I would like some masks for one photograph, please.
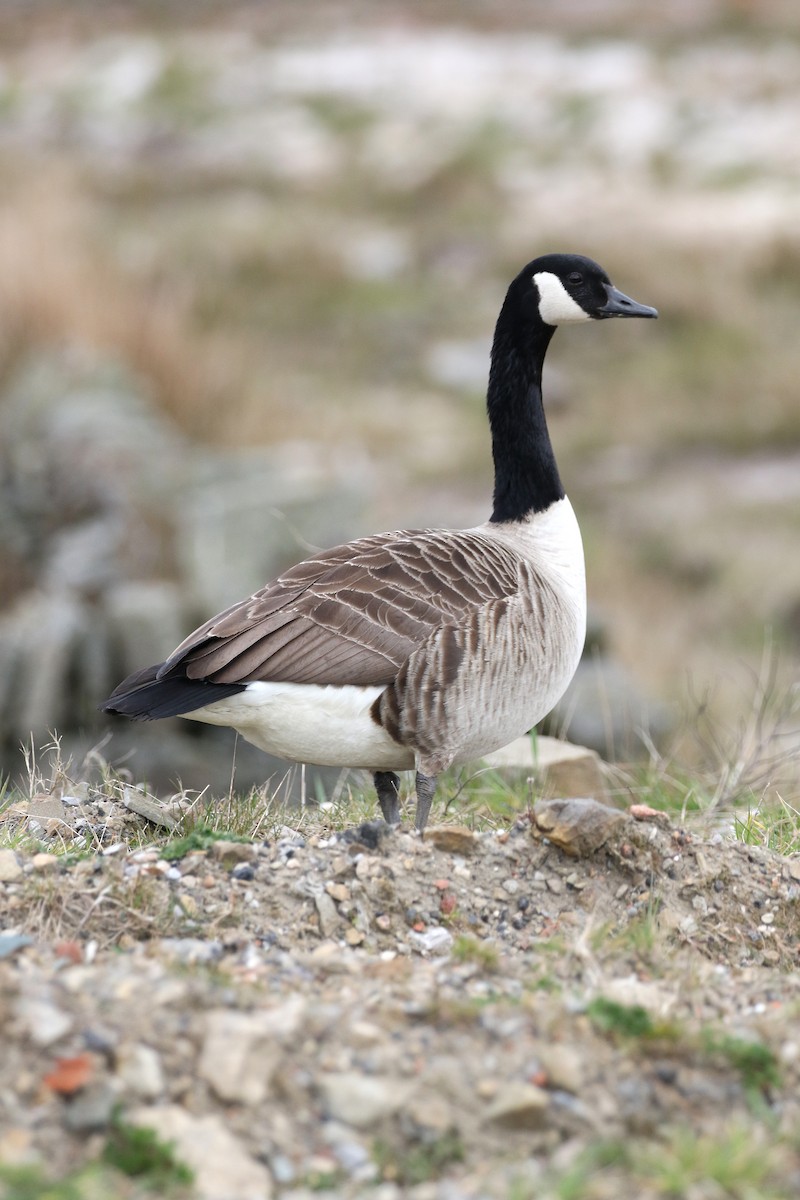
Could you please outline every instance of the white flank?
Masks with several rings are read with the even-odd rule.
[[[314,764],[378,770],[403,770],[414,766],[414,752],[397,744],[372,718],[369,709],[385,688],[381,686],[326,686],[277,682],[250,682],[243,692],[186,714],[187,719],[234,728],[248,741],[268,753],[287,760]]]
[[[558,276],[549,272],[539,272],[532,277],[539,293],[539,313],[545,323],[554,326],[561,324],[583,322],[591,319],[590,315],[569,295]]]

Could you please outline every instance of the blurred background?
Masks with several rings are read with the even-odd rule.
[[[15,776],[23,742],[45,745],[57,730],[71,753],[102,743],[102,754],[157,786],[228,788],[233,736],[178,721],[152,728],[105,721],[95,706],[127,672],[162,658],[193,626],[316,547],[383,528],[473,524],[488,516],[492,469],[483,403],[492,329],[508,280],[535,254],[565,249],[597,257],[621,289],[660,309],[660,321],[561,330],[551,350],[546,384],[551,436],[585,539],[593,632],[581,676],[553,723],[618,758],[669,742],[690,760],[704,751],[698,728],[710,721],[734,749],[764,705],[796,696],[800,657],[800,22],[795,0],[679,0],[655,7],[622,0],[245,2],[4,2],[0,18],[0,770]],[[238,746],[238,786],[265,778],[264,758]]]

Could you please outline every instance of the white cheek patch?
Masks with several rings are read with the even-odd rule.
[[[569,295],[558,276],[549,272],[538,272],[533,277],[533,281],[536,285],[539,293],[539,313],[544,323],[555,326],[564,323],[575,323],[590,320],[591,316]]]

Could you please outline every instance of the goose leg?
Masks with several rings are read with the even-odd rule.
[[[393,772],[380,771],[373,774],[374,782],[383,818],[389,825],[396,825],[400,823],[399,787],[400,783],[399,776]]]
[[[437,775],[427,775],[417,770],[416,777],[416,794],[417,800],[415,818],[415,826],[422,835],[427,823],[436,786]]]

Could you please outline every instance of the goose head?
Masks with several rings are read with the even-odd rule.
[[[549,326],[618,317],[656,318],[658,314],[655,308],[638,303],[617,289],[599,264],[582,255],[555,253],[542,256],[532,261],[521,273],[518,280],[532,290],[532,298],[542,322]]]

